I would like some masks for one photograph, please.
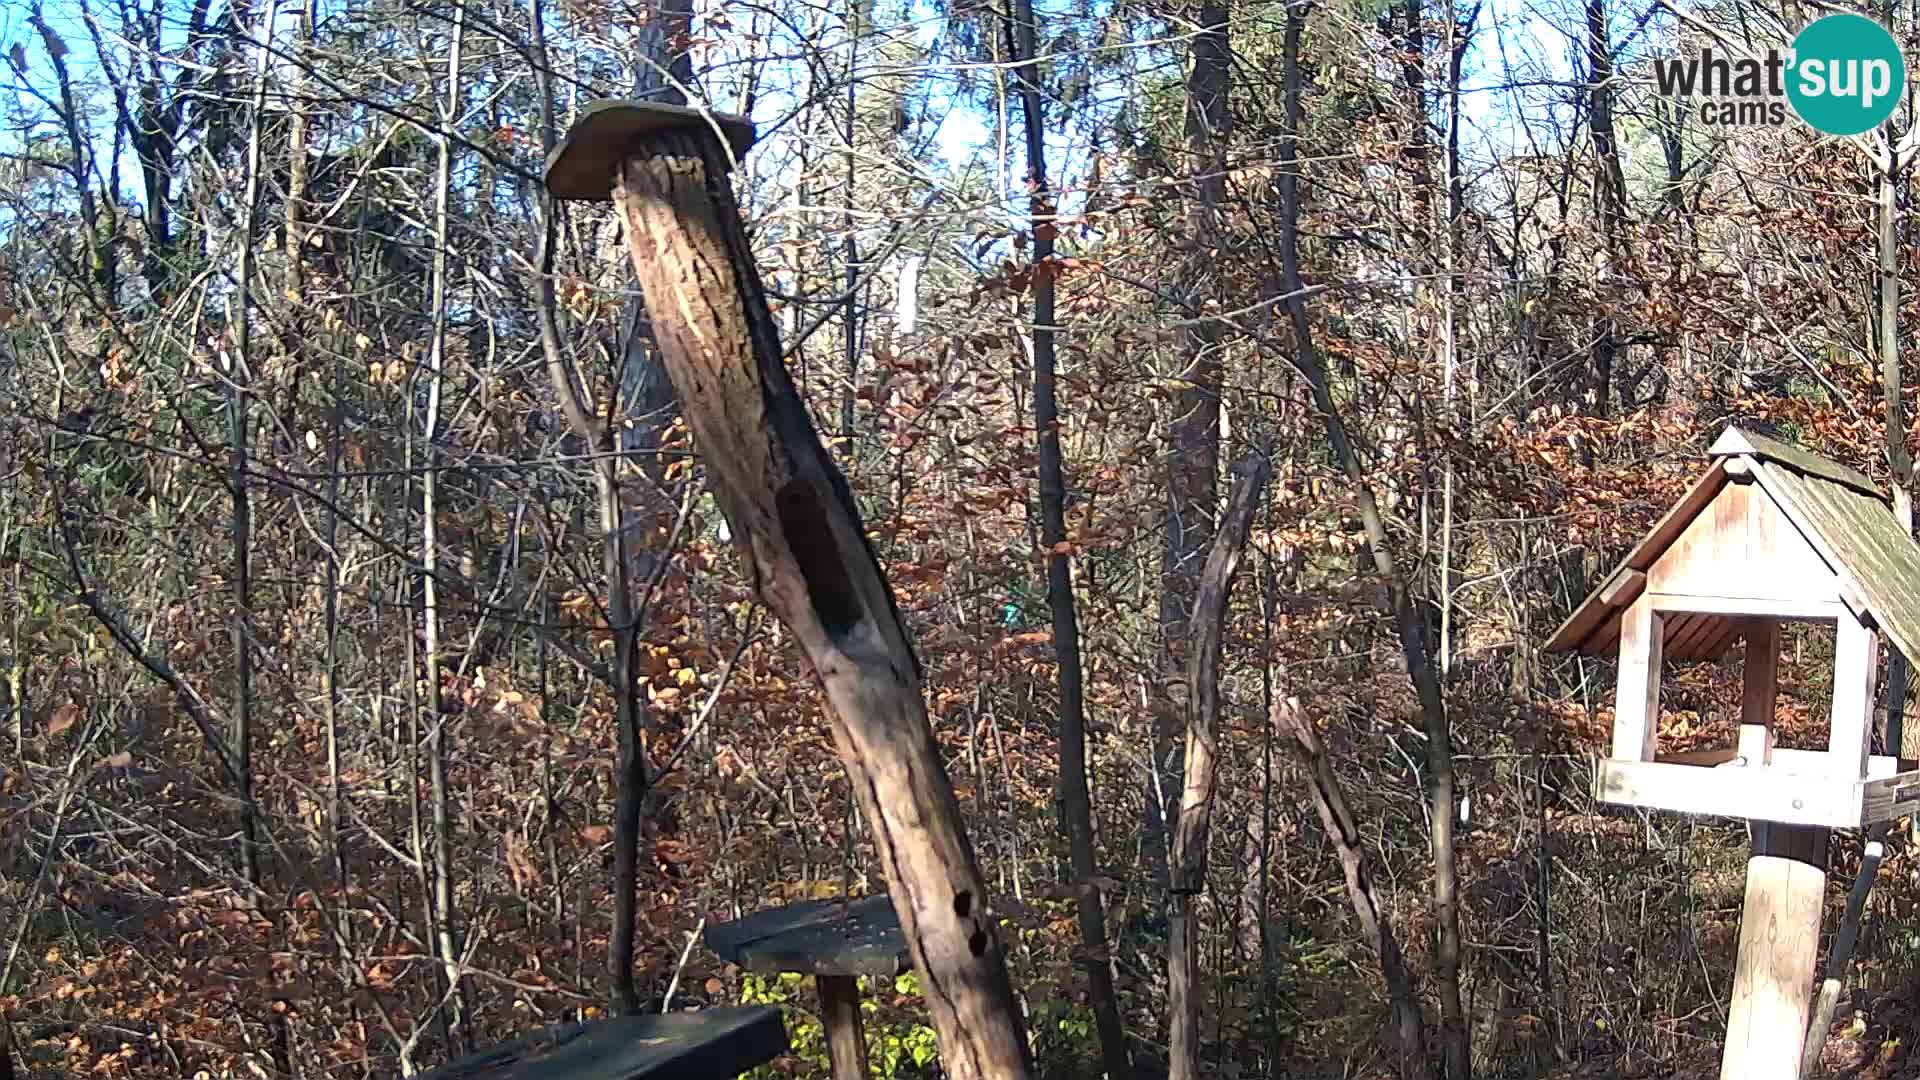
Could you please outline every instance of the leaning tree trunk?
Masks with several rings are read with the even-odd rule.
[[[1407,1080],[1423,1080],[1431,1074],[1424,1050],[1424,1019],[1410,973],[1383,902],[1368,873],[1360,830],[1311,718],[1307,716],[1296,697],[1290,696],[1276,706],[1270,725],[1283,722],[1294,743],[1296,756],[1305,767],[1314,808],[1340,860],[1349,901],[1360,927],[1363,939],[1380,964],[1393,1019],[1389,1050],[1395,1057],[1399,1075]]]
[[[1020,1080],[1032,1071],[1030,1053],[982,878],[924,708],[920,666],[845,479],[828,456],[790,377],[726,175],[728,160],[708,131],[693,129],[641,135],[618,168],[613,192],[664,362],[705,465],[717,501],[754,573],[757,592],[799,642],[828,696],[836,746],[867,821],[939,1039],[946,1073],[960,1080]]]
[[[1216,786],[1218,750],[1219,671],[1223,625],[1235,571],[1248,537],[1253,515],[1272,468],[1264,448],[1241,463],[1239,478],[1201,574],[1191,625],[1195,632],[1188,664],[1184,782],[1172,843],[1169,966],[1169,1080],[1194,1080],[1199,1076],[1200,1006],[1198,939],[1192,899],[1204,888],[1209,827]]]
[[[1298,55],[1307,6],[1297,1],[1289,7],[1283,46],[1286,130],[1280,148],[1282,290],[1293,331],[1296,366],[1306,379],[1324,423],[1328,445],[1358,504],[1373,570],[1387,587],[1388,609],[1421,710],[1426,746],[1426,775],[1433,875],[1432,894],[1435,928],[1432,968],[1439,997],[1442,1052],[1448,1080],[1471,1080],[1471,1053],[1459,974],[1461,946],[1460,914],[1453,834],[1455,795],[1450,723],[1432,649],[1403,577],[1395,565],[1382,511],[1331,391],[1329,378],[1316,346],[1302,290],[1299,248],[1299,230],[1302,195],[1297,162],[1303,76]]]

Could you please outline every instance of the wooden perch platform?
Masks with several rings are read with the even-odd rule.
[[[744,157],[756,139],[754,125],[743,117],[654,102],[615,100],[596,101],[587,106],[548,159],[545,181],[550,192],[558,199],[607,201],[615,170],[631,151],[636,138],[695,125],[710,126],[723,135],[734,157]]]
[[[890,978],[909,969],[910,957],[901,923],[889,897],[884,894],[850,902],[835,899],[800,902],[706,929],[703,940],[716,954],[746,970],[762,974],[795,973],[815,976],[821,1003],[822,1022],[828,1038],[831,1074],[835,1080],[860,1080],[868,1075],[866,1046],[861,1018],[858,976]]]
[[[780,1011],[770,1007],[745,1007],[614,1018],[589,1024],[560,1024],[420,1075],[419,1080],[656,1080],[734,1077],[785,1052],[789,1045]]]
[[[1799,825],[1857,828],[1920,812],[1920,763],[1879,754],[1870,757],[1866,779],[1836,783],[1828,753],[1772,747],[1768,764],[1746,762],[1733,747],[1660,756],[1649,763],[1602,758],[1595,775],[1595,796],[1611,803],[1678,812],[1752,819]]]
[[[807,901],[764,911],[734,922],[708,927],[703,941],[720,957],[746,970],[766,974],[793,972],[800,974],[891,977],[909,969],[909,955],[900,924],[889,897],[883,894],[844,904],[838,899]]]
[[[894,901],[899,932],[876,952],[816,938],[814,968],[832,955],[897,967],[903,954],[917,970],[946,1075],[956,1080],[1027,1080],[1034,1065],[986,887],[927,714],[922,668],[847,481],[829,454],[792,378],[729,179],[751,129],[746,122],[648,104],[611,102],[589,110],[549,159],[546,185],[556,198],[610,199],[616,204],[639,291],[646,301],[661,364],[672,382],[714,495],[753,580],[755,594],[793,635],[826,696],[835,742]],[[865,1069],[854,975],[819,975],[835,1076]],[[807,955],[781,952],[762,934],[752,938],[773,964]]]

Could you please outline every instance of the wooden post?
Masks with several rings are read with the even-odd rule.
[[[1661,688],[1661,670],[1663,658],[1663,620],[1647,594],[1643,593],[1621,615],[1616,711],[1611,758],[1633,761],[1651,761],[1656,754]]]
[[[614,199],[664,363],[701,456],[711,489],[752,572],[757,593],[797,640],[827,695],[835,744],[868,826],[940,1044],[942,1068],[956,1080],[1026,1080],[1033,1066],[1023,1020],[1015,1004],[994,914],[925,710],[919,664],[844,477],[828,455],[789,374],[731,189],[728,170],[752,135],[746,122],[666,105],[600,102],[585,114],[548,161],[548,187],[559,197]]]
[[[1867,770],[1877,669],[1878,637],[1875,631],[1851,617],[1843,615],[1836,619],[1835,664],[1830,721],[1829,759],[1835,772],[1852,779],[1865,778]]]
[[[1796,1080],[1807,1030],[1823,905],[1829,831],[1825,828],[1754,822],[1754,847],[1749,863],[1721,1080]]]
[[[1776,700],[1778,680],[1779,625],[1774,619],[1757,617],[1748,620],[1745,632],[1746,652],[1743,668],[1742,711],[1736,751],[1748,766],[1769,765],[1772,756]]]
[[[867,1046],[864,1038],[857,976],[821,975],[816,978],[822,1005],[823,1025],[827,1036],[832,1080],[864,1080],[869,1076]]]
[[[1726,1043],[1723,1052],[1721,1080],[1796,1080],[1811,1005],[1810,998],[1821,923],[1829,832],[1826,828],[1755,821],[1748,868]],[[1765,765],[1771,760],[1777,689],[1779,626],[1773,619],[1748,620],[1739,751],[1749,765]]]

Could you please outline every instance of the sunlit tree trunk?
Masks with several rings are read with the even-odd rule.
[[[452,720],[444,699],[439,590],[439,452],[437,440],[447,364],[453,147],[445,133],[435,136],[437,154],[431,306],[432,331],[425,365],[426,401],[420,444],[427,463],[422,473],[421,554],[423,593],[423,640],[429,749],[428,756],[432,830],[434,943],[448,986],[452,987],[450,1026],[459,1041],[465,1016],[462,967],[454,923],[453,839],[447,728]],[[439,117],[444,128],[450,129],[458,122],[462,97],[462,63],[467,7],[464,0],[455,6],[445,70],[446,89]]]
[[[230,617],[230,633],[234,657],[234,684],[232,704],[232,755],[241,790],[241,857],[245,877],[256,889],[261,883],[252,765],[253,654],[251,619],[252,534],[249,485],[250,409],[254,358],[250,306],[262,164],[262,124],[268,84],[270,50],[264,43],[258,52],[246,162],[243,217],[230,320],[233,353],[225,385],[230,444],[228,485],[231,502],[233,612]],[[275,10],[270,6],[264,14],[263,43],[272,40]]]
[[[1159,605],[1159,647],[1163,678],[1154,745],[1156,774],[1148,777],[1144,857],[1155,882],[1165,883],[1172,811],[1179,798],[1182,717],[1193,688],[1183,685],[1192,637],[1189,626],[1203,560],[1214,533],[1219,466],[1222,324],[1206,317],[1220,310],[1220,286],[1231,70],[1227,0],[1201,0],[1195,17],[1199,26],[1190,40],[1185,89],[1185,135],[1187,146],[1186,234],[1191,247],[1180,260],[1178,293],[1187,303],[1175,329],[1178,370],[1165,457],[1166,485]]]

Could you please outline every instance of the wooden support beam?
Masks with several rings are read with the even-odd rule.
[[[1647,762],[1652,760],[1656,752],[1663,650],[1663,618],[1654,608],[1648,596],[1644,594],[1622,613],[1616,707],[1611,758],[1618,760]]]
[[[816,978],[822,1005],[822,1021],[827,1036],[832,1080],[864,1080],[869,1076],[867,1047],[863,1030],[857,976],[821,975]]]
[[[1663,762],[1602,760],[1598,765],[1595,796],[1605,802],[1654,809],[1802,825],[1858,827],[1861,815],[1861,784],[1847,782],[1826,771],[1810,773],[1790,771],[1779,766],[1721,767]]]
[[[1749,616],[1812,621],[1853,617],[1847,606],[1836,600],[1798,599],[1758,597],[1734,597],[1722,595],[1657,592],[1648,592],[1642,596],[1659,612],[1691,612]]]
[[[1737,748],[1739,756],[1750,765],[1765,765],[1771,762],[1778,680],[1779,624],[1772,619],[1755,618],[1748,620],[1745,631],[1746,653],[1743,668],[1742,712]]]
[[[1721,1080],[1796,1080],[1808,1023],[1823,905],[1829,832],[1826,828],[1754,822],[1754,848],[1749,862],[1727,1039],[1723,1053]]]
[[[1645,588],[1647,576],[1643,571],[1624,566],[1603,589],[1600,595],[1602,603],[1611,606],[1619,606],[1632,602]]]
[[[1834,679],[1830,723],[1829,753],[1831,764],[1836,773],[1857,779],[1867,776],[1878,652],[1878,635],[1856,620],[1848,618],[1837,620]]]

